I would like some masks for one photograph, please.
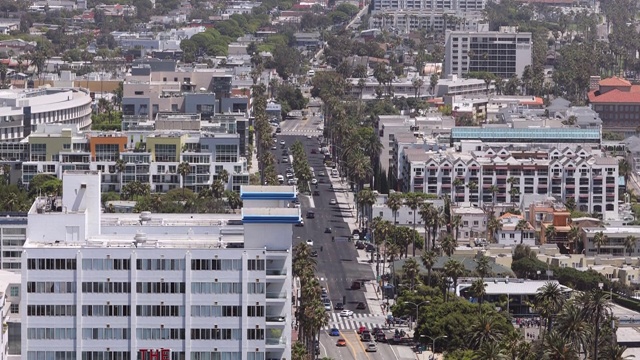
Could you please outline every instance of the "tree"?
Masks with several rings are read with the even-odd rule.
[[[409,281],[409,284],[404,285],[409,285],[412,292],[415,286],[415,281],[418,277],[419,273],[419,265],[415,259],[416,258],[411,258],[406,260],[402,267],[403,282]]]
[[[631,235],[630,235],[626,237],[624,243],[625,247],[628,251],[630,257],[634,250],[637,242],[637,238],[635,236]]]
[[[529,224],[526,220],[522,219],[520,220],[519,220],[515,228],[516,231],[520,231],[521,238],[520,243],[521,244],[523,243],[524,235],[523,237],[524,231],[529,229]]]
[[[386,205],[392,212],[394,220],[394,227],[397,223],[397,213],[402,206],[403,204],[403,194],[401,193],[391,193],[387,199]]]
[[[491,267],[489,257],[488,257],[484,255],[479,255],[481,256],[476,257],[476,268],[475,270],[478,276],[482,279],[483,279],[491,274]]]
[[[434,251],[427,251],[423,253],[421,258],[423,266],[427,269],[427,286],[431,287],[431,273],[436,261],[436,255]]]
[[[594,243],[597,247],[597,252],[599,256],[600,254],[600,250],[602,245],[606,244],[608,241],[608,237],[609,236],[605,235],[601,230],[594,235],[593,241]]]
[[[479,316],[471,329],[471,335],[470,340],[472,348],[479,349],[488,344],[497,344],[503,335],[503,331],[500,327],[494,314],[484,313]],[[483,287],[486,284],[482,283]]]
[[[592,355],[599,354],[598,349],[599,345],[600,327],[601,321],[611,309],[611,299],[608,292],[606,292],[599,288],[596,288],[579,295],[577,300],[584,313],[589,319],[593,319],[594,323],[594,339],[592,344],[593,348],[593,352]]]
[[[224,192],[224,196],[227,198],[227,202],[229,206],[232,210],[235,210],[242,207],[242,201],[239,194],[234,191],[228,190]]]
[[[574,346],[569,341],[556,331],[552,331],[544,336],[543,344],[544,354],[551,360],[578,360],[578,355],[576,351]]]
[[[570,244],[574,245],[573,246],[574,253],[576,253],[577,248],[578,250],[578,246],[580,243],[580,228],[572,225],[567,235],[567,238]]]
[[[115,168],[116,172],[120,175],[119,183],[120,181],[120,186],[122,186],[122,180],[124,172],[126,169],[126,162],[121,158],[119,156],[116,160],[115,164]]]
[[[456,247],[457,247],[457,243],[456,239],[452,236],[448,234],[442,239],[442,240],[440,245],[444,253],[449,257],[451,257],[455,251]]]
[[[182,177],[182,181],[183,195],[184,197],[184,191],[186,182],[186,178],[191,172],[191,167],[189,163],[185,161],[182,161],[178,166],[178,174]]]
[[[225,190],[225,186],[221,179],[217,179],[212,183],[211,188],[212,196],[215,198],[221,198]]]
[[[413,216],[413,227],[414,233],[416,230],[416,222],[417,210],[420,205],[424,200],[423,194],[419,193],[412,192],[405,195],[405,204],[412,210]],[[413,256],[415,257],[416,253],[415,240],[413,246]]]
[[[273,54],[273,62],[275,65],[275,69],[279,76],[284,80],[288,80],[290,76],[295,75],[300,73],[300,65],[302,62],[300,57],[300,53],[294,48],[287,46],[281,46],[276,48]]]
[[[534,304],[536,308],[539,312],[540,316],[545,320],[547,332],[551,332],[553,317],[561,310],[566,298],[561,289],[559,283],[547,282],[544,286],[540,288],[535,296]]]
[[[476,279],[472,284],[470,288],[470,291],[477,300],[478,302],[479,307],[479,311],[482,312],[482,307],[481,307],[483,299],[483,298],[486,294],[486,285],[483,279]]]
[[[450,259],[444,264],[444,271],[446,275],[452,278],[453,282],[453,289],[456,289],[459,277],[463,276],[465,272],[464,265],[458,261]]]
[[[556,229],[554,225],[547,225],[545,229],[545,234],[546,242],[548,243],[553,240],[555,240],[557,233]]]

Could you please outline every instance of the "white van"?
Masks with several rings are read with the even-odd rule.
[[[310,70],[307,72],[307,76],[309,77],[311,77],[315,76],[315,70]]]
[[[284,182],[284,176],[282,175],[277,175],[277,179],[280,184],[283,184]]]

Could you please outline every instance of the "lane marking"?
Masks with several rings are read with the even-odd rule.
[[[358,358],[356,355],[355,349],[354,348],[351,344],[351,343],[347,338],[347,336],[342,336],[340,337],[345,340],[346,343],[348,348],[351,350],[354,360],[357,360]],[[342,335],[342,332],[340,332],[341,334]]]
[[[358,336],[358,341],[365,355],[368,360],[371,360],[368,353],[365,348],[363,343],[359,338],[359,334]],[[357,335],[357,332],[356,333]]]

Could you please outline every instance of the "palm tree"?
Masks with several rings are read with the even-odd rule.
[[[216,180],[212,183],[211,188],[212,196],[215,198],[221,198],[224,192],[225,187],[223,182],[221,182],[223,181],[219,179],[217,180]]]
[[[496,184],[492,185],[487,189],[488,192],[492,194],[492,204],[495,205],[496,199],[496,193],[500,192],[499,191],[499,189]]]
[[[417,210],[420,205],[424,202],[424,198],[422,194],[413,192],[411,193],[407,193],[405,197],[405,204],[412,210],[413,216],[413,230],[416,231],[416,222]],[[416,253],[415,240],[413,243],[413,256],[415,257]],[[408,243],[407,246],[408,249]]]
[[[608,292],[606,292],[599,288],[596,288],[583,293],[578,296],[577,300],[585,315],[589,319],[594,319],[594,329],[593,354],[599,354],[598,349],[599,345],[600,327],[601,321],[611,309],[611,299]]]
[[[604,353],[603,359],[614,360],[626,360],[633,359],[636,357],[633,355],[629,355],[625,356],[624,354],[627,350],[627,347],[616,344],[611,344],[606,347],[602,353]]]
[[[576,301],[571,300],[566,304],[558,315],[556,323],[556,331],[564,336],[575,348],[575,349],[579,355],[582,349],[588,349],[589,347],[588,343],[591,333],[591,324]]]
[[[416,258],[411,258],[406,260],[402,267],[402,271],[403,281],[408,281],[412,292],[415,286],[415,281],[419,274],[419,269],[420,271],[419,265],[415,259]]]
[[[182,185],[183,193],[183,199],[184,197],[184,193],[186,178],[191,172],[191,167],[189,163],[185,161],[182,161],[178,166],[178,174],[181,175],[183,183]]]
[[[630,256],[635,248],[637,240],[636,236],[630,235],[626,237],[624,243],[625,247],[628,251]]]
[[[568,238],[569,243],[572,244],[573,248],[573,252],[575,253],[578,247],[578,246],[580,239],[580,228],[576,226],[571,226],[567,236]]]
[[[379,250],[381,245],[386,242],[387,236],[391,231],[392,226],[390,222],[384,220],[383,221],[381,217],[377,217],[372,220],[371,230],[372,228],[373,239],[376,246],[376,259],[379,260],[380,256]],[[379,261],[376,261],[376,278],[378,277],[380,272]],[[384,258],[386,262],[386,254],[384,254]],[[385,245],[385,253],[387,247]]]
[[[487,231],[489,238],[490,243],[495,241],[495,234],[502,229],[502,223],[499,219],[494,216],[490,216],[490,218],[487,222]]]
[[[609,236],[605,235],[601,230],[594,235],[593,241],[594,243],[597,247],[597,254],[600,255],[600,250],[602,245],[606,244],[608,241],[608,237]]]
[[[463,180],[459,178],[455,178],[453,182],[454,194],[455,201],[457,204],[457,196],[458,188],[464,186],[464,182]]]
[[[230,177],[228,172],[226,169],[222,169],[219,173],[217,177],[226,185],[229,181],[229,177]]]
[[[470,291],[473,295],[478,301],[479,309],[480,313],[482,313],[481,305],[482,305],[483,298],[486,294],[486,285],[483,279],[476,279],[472,284],[470,288]]]
[[[475,270],[478,275],[481,279],[483,279],[491,274],[491,267],[490,262],[488,257],[484,255],[480,255],[480,256],[476,258],[476,268]]]
[[[369,220],[371,220],[370,215],[371,206],[376,203],[377,199],[376,195],[372,190],[368,189],[364,189],[357,192],[356,197],[357,203],[361,209],[360,213],[361,215],[361,224],[364,228],[364,222],[365,214],[369,214]]]
[[[475,351],[473,357],[474,360],[502,360],[506,359],[504,354],[504,350],[498,342],[489,342],[484,344],[481,348]]]
[[[427,269],[427,286],[431,287],[431,272],[436,261],[436,257],[437,257],[434,251],[427,251],[422,254],[422,258],[421,258],[423,266]]]
[[[402,207],[403,203],[403,194],[401,193],[393,193],[388,196],[386,204],[387,206],[390,210],[392,210],[394,221],[393,225],[395,226],[397,223],[397,214],[400,208]]]
[[[430,228],[432,224],[433,206],[431,203],[423,202],[420,206],[419,214],[423,223],[424,228],[425,232],[425,249],[427,250],[429,249],[430,235]]]
[[[455,238],[448,234],[442,240],[440,246],[441,244],[442,251],[449,257],[451,257],[453,253],[454,253],[457,246],[457,242]]]
[[[495,317],[491,314],[484,313],[486,314],[481,314],[473,324],[471,328],[470,344],[473,348],[478,349],[482,348],[484,345],[493,343],[496,344],[501,340],[503,333],[499,326]]]
[[[540,288],[535,296],[535,301],[534,299],[535,306],[539,311],[541,317],[545,319],[547,331],[550,332],[552,328],[553,317],[556,316],[561,309],[566,299],[558,283],[548,282]]]
[[[450,259],[444,264],[444,271],[446,275],[452,278],[453,282],[453,286],[454,292],[457,287],[459,277],[463,276],[465,272],[464,265],[458,261]]]
[[[545,229],[545,235],[546,243],[548,243],[552,240],[555,240],[557,233],[556,229],[554,225],[547,225]]]
[[[520,244],[524,243],[523,242],[523,236],[524,230],[528,230],[529,228],[529,224],[526,220],[522,219],[520,220],[519,220],[515,228],[516,231],[520,231],[521,237]]]
[[[227,198],[227,202],[230,208],[235,211],[237,209],[242,207],[242,201],[239,194],[236,191],[226,190],[223,195]]]
[[[120,175],[119,183],[120,181],[120,190],[122,187],[122,180],[124,172],[126,169],[126,162],[122,159],[118,157],[116,160],[115,164],[115,168],[116,172]]]
[[[556,330],[546,334],[544,337],[543,345],[544,353],[548,359],[553,360],[578,360],[578,354],[576,350],[574,345],[572,344],[560,334]]]
[[[460,215],[456,215],[451,218],[451,226],[454,231],[454,232],[456,243],[458,242],[460,226],[462,225],[462,218]]]

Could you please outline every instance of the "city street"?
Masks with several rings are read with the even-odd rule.
[[[319,190],[319,196],[299,195],[305,227],[294,227],[294,245],[309,239],[313,240],[313,248],[318,252],[316,273],[322,285],[327,289],[332,306],[339,302],[345,302],[345,308],[354,311],[354,317],[340,318],[339,311],[330,311],[329,325],[321,330],[320,341],[321,357],[327,356],[333,359],[358,360],[415,359],[415,354],[407,347],[399,347],[380,343],[376,352],[366,352],[366,343],[361,342],[356,331],[361,325],[371,329],[384,326],[385,316],[380,309],[380,303],[373,287],[374,273],[371,265],[366,260],[366,252],[356,250],[354,243],[347,241],[346,237],[351,235],[351,229],[355,228],[356,214],[353,203],[353,194],[346,191],[337,178],[331,178],[328,170],[323,166],[323,154],[311,154],[311,149],[320,147],[317,137],[321,131],[310,132],[316,127],[310,115],[308,120],[287,120],[280,123],[282,133],[277,136],[277,150],[272,150],[280,162],[277,169],[279,174],[284,175],[292,160],[289,155],[288,163],[281,162],[283,158],[281,141],[285,142],[284,148],[288,148],[297,140],[301,141],[307,151],[308,160],[319,182],[317,186],[311,185],[311,190]],[[367,281],[361,290],[350,290],[353,281]],[[337,337],[329,337],[329,330],[334,327],[340,330],[341,335]],[[346,347],[336,347],[337,338],[346,339]],[[315,218],[307,219],[306,214],[309,209],[315,212]],[[359,301],[366,304],[366,310],[355,309]],[[336,191],[330,190],[332,180]],[[392,331],[387,331],[388,338],[393,336]],[[331,200],[336,200],[336,205],[330,205]],[[331,233],[324,232],[330,227]]]

